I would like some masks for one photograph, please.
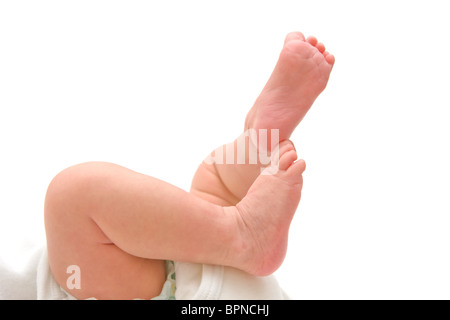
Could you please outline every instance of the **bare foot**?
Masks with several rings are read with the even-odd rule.
[[[303,34],[299,32],[288,33],[276,66],[269,80],[247,116],[245,125],[245,129],[279,129],[279,140],[282,141],[289,138],[295,128],[305,115],[317,97],[325,88],[335,60],[334,56],[325,51],[325,46],[314,37],[304,38]]]
[[[280,144],[279,159],[279,171],[275,174],[261,174],[255,181],[242,201],[236,205],[236,214],[243,241],[242,245],[244,254],[238,264],[240,269],[258,276],[265,276],[274,272],[283,262],[286,253],[289,227],[300,200],[302,185],[302,174],[305,169],[305,163],[302,159],[294,162],[297,158],[297,154],[291,142],[285,141]]]

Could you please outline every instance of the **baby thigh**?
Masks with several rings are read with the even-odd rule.
[[[49,261],[53,276],[62,288],[78,299],[84,299],[94,297],[98,299],[150,299],[160,294],[165,278],[165,264],[163,260],[148,259],[130,254],[115,245],[104,233],[92,218],[92,211],[98,208],[92,205],[95,201],[95,192],[84,192],[92,182],[87,176],[83,176],[88,166],[93,166],[95,170],[103,169],[109,164],[95,163],[75,166],[67,169],[53,180],[48,189],[45,204],[45,223]],[[77,274],[76,282],[72,281],[76,271]]]

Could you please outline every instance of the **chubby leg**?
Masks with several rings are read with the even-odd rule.
[[[325,46],[314,37],[305,38],[301,32],[292,32],[287,35],[277,63],[272,74],[264,88],[247,115],[244,128],[244,133],[234,141],[215,150],[213,154],[219,153],[223,156],[223,160],[213,162],[203,162],[199,167],[194,177],[191,188],[191,192],[209,201],[224,205],[230,205],[238,203],[246,194],[252,184],[259,175],[263,165],[259,162],[253,165],[249,158],[250,150],[257,148],[257,153],[265,156],[266,151],[270,151],[279,142],[280,151],[290,143],[286,143],[294,130],[306,114],[315,100],[325,88],[335,61],[334,56],[325,51]],[[260,150],[260,144],[250,137],[254,133],[259,134],[263,130],[267,130],[267,141],[266,150]],[[246,157],[243,163],[225,161],[232,149],[235,159],[238,151],[243,145]],[[271,136],[272,130],[277,130],[278,136],[274,144],[269,143],[275,139]]]
[[[71,167],[58,174],[49,185],[45,203],[45,220],[50,267],[57,282],[70,293],[78,298],[118,299],[151,298],[158,294],[164,281],[164,269],[163,260],[170,260],[223,265],[238,268],[255,275],[267,275],[276,270],[284,257],[289,225],[300,199],[304,161],[294,162],[296,154],[292,147],[280,155],[280,170],[275,174],[260,176],[246,197],[235,206],[219,206],[157,179],[138,173],[117,165],[106,163],[87,163]],[[81,272],[81,288],[67,288],[67,267],[77,265]]]
[[[202,164],[195,175],[190,193],[154,178],[146,176],[116,165],[105,163],[87,163],[68,168],[55,177],[48,189],[45,205],[45,219],[50,266],[58,283],[77,298],[95,297],[101,299],[151,298],[159,293],[164,279],[164,259],[213,264],[220,264],[241,269],[255,275],[266,275],[276,270],[283,260],[286,249],[289,225],[300,199],[302,180],[301,175],[305,167],[304,161],[294,162],[297,156],[292,144],[286,139],[325,85],[334,60],[314,38],[304,39],[300,33],[289,34],[273,75],[247,116],[246,129],[279,129],[279,169],[277,173],[260,175],[261,164]],[[72,265],[80,266],[81,273],[81,289],[70,289],[66,287],[67,268]],[[326,76],[309,89],[296,90],[294,84],[304,77],[304,81],[297,85],[307,86],[318,75]],[[244,134],[227,147],[234,148],[243,140],[249,142]],[[300,104],[289,105],[295,102],[302,94],[306,95]],[[318,71],[310,62],[324,66]],[[323,65],[322,57],[328,64]],[[285,100],[294,94],[293,99]],[[293,86],[288,85],[291,78]]]
[[[228,264],[227,254],[237,239],[234,216],[224,213],[224,208],[207,202],[163,181],[137,173],[117,165],[96,162],[78,165],[68,168],[55,177],[48,188],[45,204],[45,221],[50,265],[57,282],[78,298],[86,298],[94,296],[98,298],[150,298],[158,294],[164,280],[164,259],[221,264]],[[70,265],[78,265],[81,271],[81,289],[68,289],[65,284],[67,277],[66,269]]]

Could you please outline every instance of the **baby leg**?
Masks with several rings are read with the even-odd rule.
[[[293,163],[297,157],[295,151],[287,148],[285,153],[280,153],[278,173],[259,176],[245,198],[235,206],[219,206],[157,179],[137,173],[117,165],[106,163],[87,163],[68,168],[55,177],[48,188],[45,204],[45,220],[50,268],[57,282],[76,298],[123,299],[141,298],[148,299],[158,294],[164,281],[164,266],[162,260],[171,260],[231,266],[259,276],[270,274],[277,269],[284,257],[287,243],[287,233],[290,222],[300,199],[304,161]],[[81,273],[81,288],[70,288],[65,284],[68,278],[67,267],[77,265]]]
[[[68,168],[55,177],[48,189],[45,205],[45,220],[50,267],[58,283],[77,298],[95,297],[102,299],[150,298],[158,294],[164,281],[164,259],[223,265],[239,268],[252,274],[261,275],[271,274],[280,264],[285,254],[288,228],[299,201],[302,183],[301,175],[305,165],[303,161],[296,161],[295,149],[287,140],[291,132],[325,85],[334,60],[314,38],[305,39],[297,33],[288,36],[277,67],[263,92],[247,116],[246,129],[279,129],[279,171],[274,174],[260,175],[260,164],[232,165],[202,164],[194,177],[191,194],[157,179],[140,174],[116,165],[105,163],[88,163]],[[71,289],[66,286],[67,268],[75,264],[81,269],[81,288]],[[249,137],[244,135],[231,144],[232,149]],[[295,82],[302,90],[296,90]],[[296,72],[295,67],[299,67],[301,72]],[[326,78],[313,78],[320,75]],[[307,88],[310,83],[316,84]]]
[[[280,152],[285,148],[292,148],[291,144],[286,142],[294,130],[309,110],[315,100],[325,88],[334,63],[334,57],[325,50],[325,46],[314,37],[305,38],[301,32],[292,32],[287,35],[277,63],[273,72],[264,88],[247,115],[245,122],[244,133],[234,141],[215,150],[214,158],[215,162],[205,161],[199,167],[194,177],[191,188],[191,192],[209,201],[224,205],[232,205],[238,203],[246,194],[252,184],[259,175],[263,165],[260,161],[253,163],[249,157],[252,148],[257,150],[257,154],[265,156],[265,151],[269,151],[280,143]],[[261,132],[266,132],[266,150],[260,150],[260,146],[251,136],[259,136]],[[245,159],[239,163],[236,156],[239,151],[245,153]],[[272,136],[273,129],[277,133],[276,137]],[[217,154],[224,156],[217,160]]]
[[[239,236],[234,215],[224,213],[228,210],[210,203],[169,184],[154,178],[137,173],[117,165],[96,162],[78,165],[68,168],[55,177],[48,188],[45,204],[45,219],[49,260],[53,274],[59,284],[77,298],[96,297],[102,299],[112,298],[116,299],[151,298],[159,294],[164,280],[164,259],[217,264],[233,264],[228,258],[229,252],[234,250]],[[71,289],[66,287],[67,269],[71,265],[78,265],[81,271],[81,289]]]

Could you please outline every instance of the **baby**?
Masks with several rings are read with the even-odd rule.
[[[245,119],[244,133],[233,142],[216,149],[199,167],[193,179],[190,193],[158,179],[138,173],[114,164],[96,162],[79,164],[61,171],[49,184],[45,201],[45,221],[49,270],[54,280],[67,294],[78,299],[94,298],[101,299],[151,299],[160,296],[167,278],[167,261],[180,263],[176,276],[177,291],[187,293],[183,286],[191,279],[181,273],[193,266],[224,266],[229,274],[241,274],[261,280],[272,273],[281,265],[286,253],[289,226],[300,200],[305,161],[297,159],[295,148],[288,139],[320,93],[325,89],[335,59],[315,37],[305,38],[301,32],[288,33],[276,66],[269,80]],[[78,283],[67,281],[72,273],[79,272]],[[270,162],[261,160],[267,153]]]

